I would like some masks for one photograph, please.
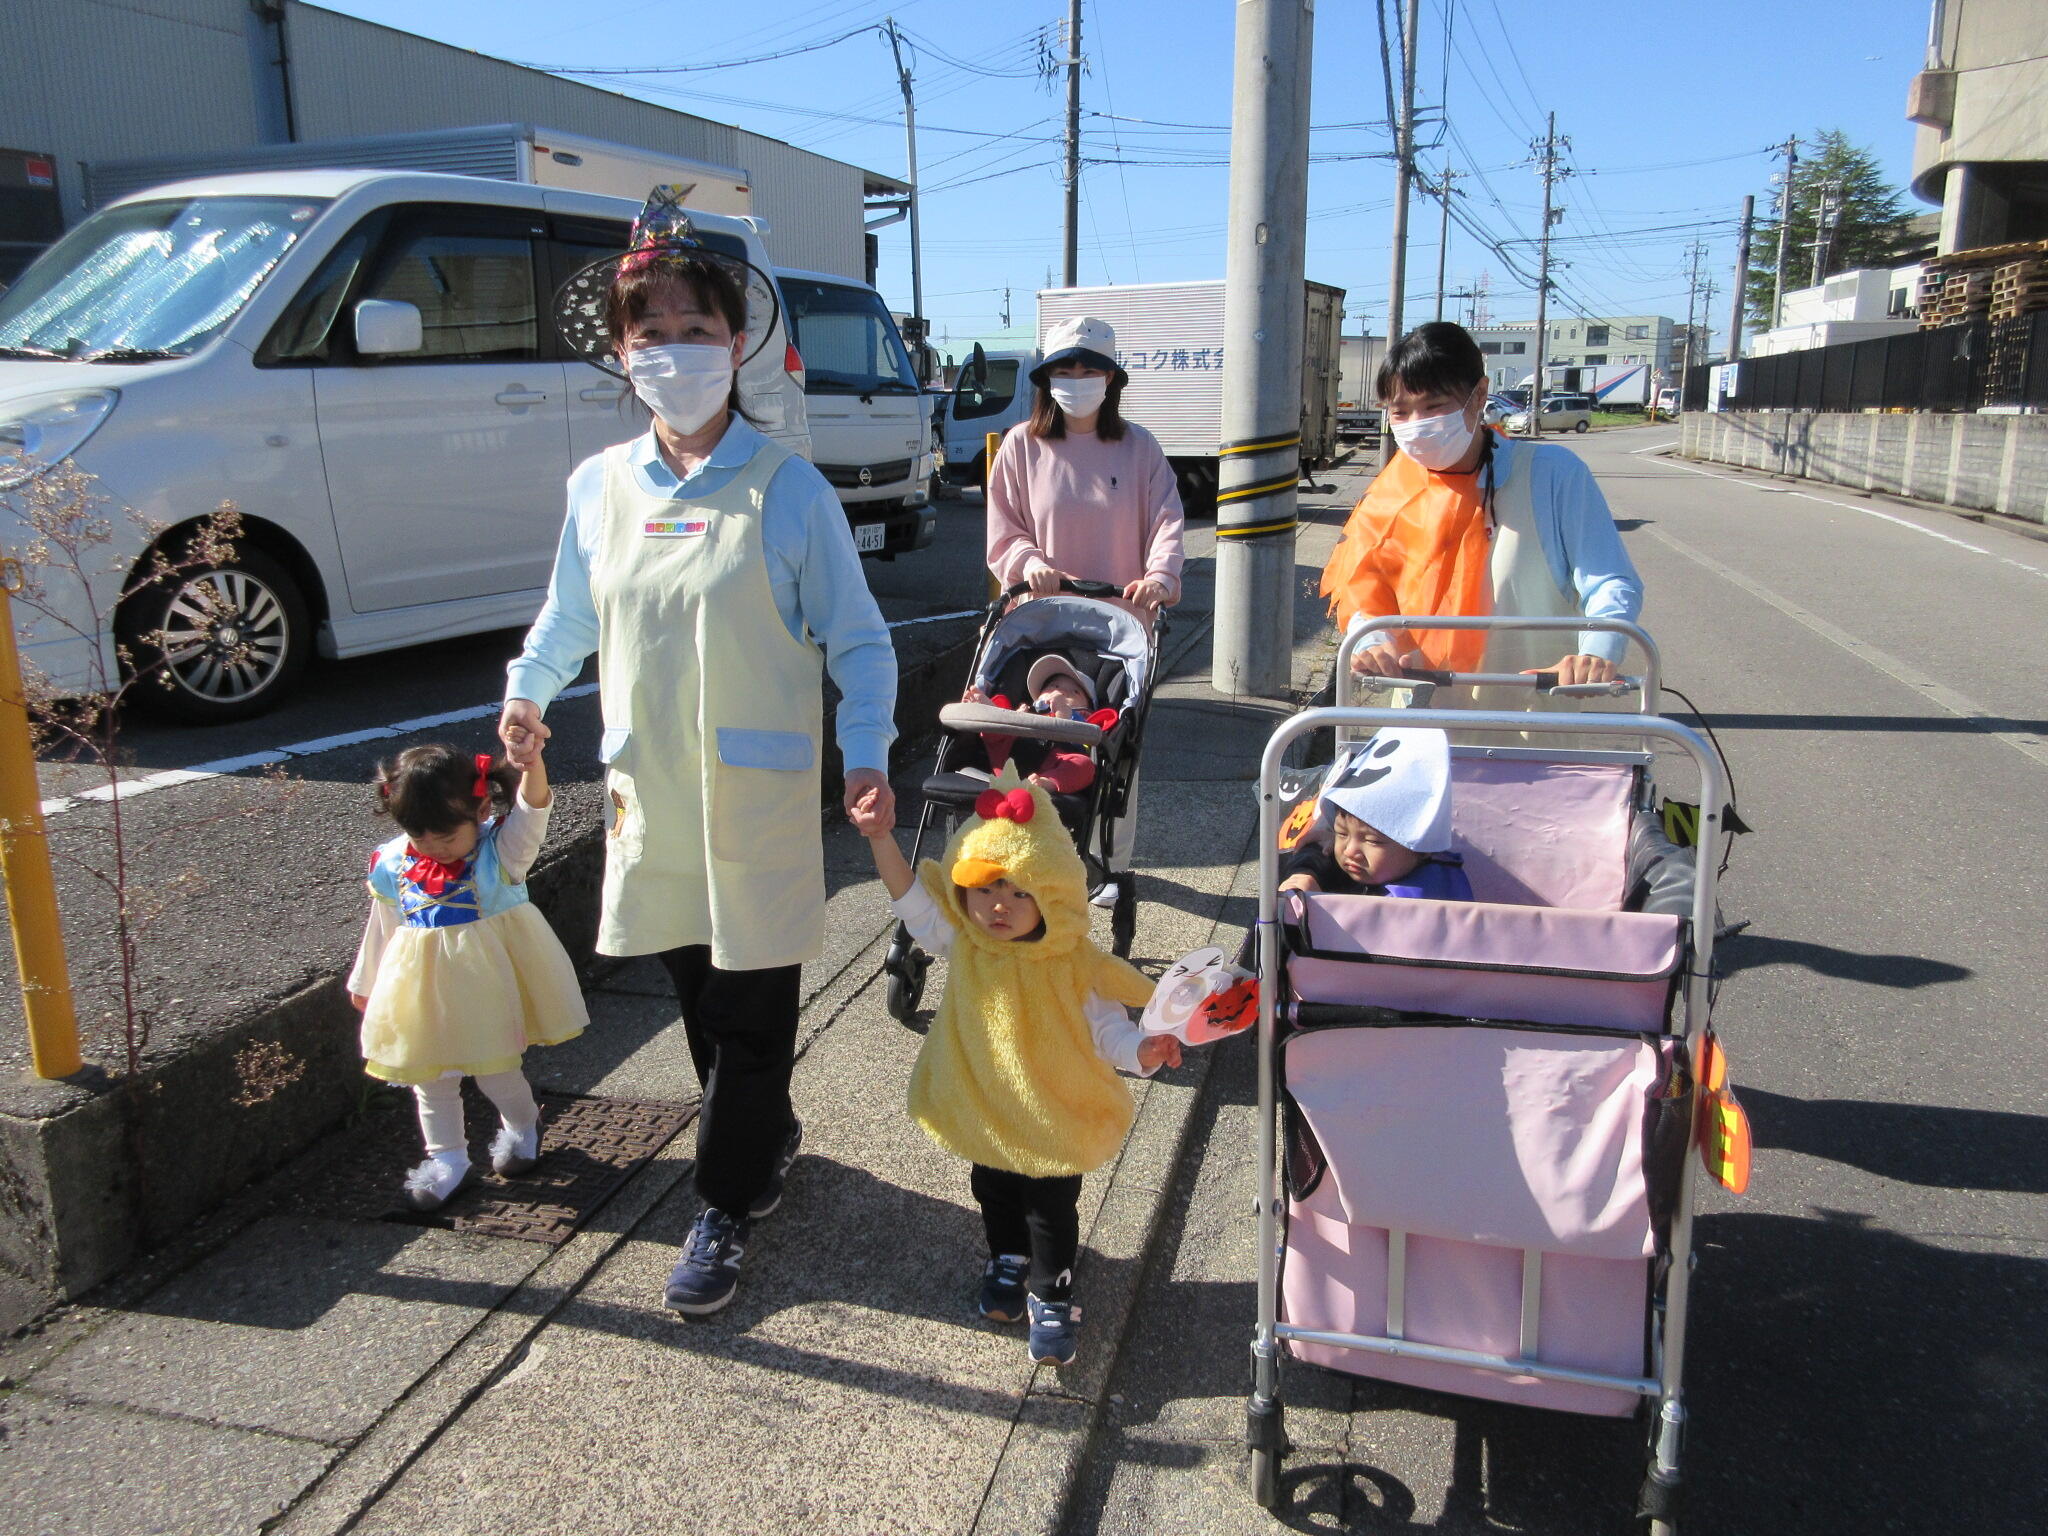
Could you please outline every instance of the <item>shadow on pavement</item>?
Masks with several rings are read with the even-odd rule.
[[[1942,1189],[2048,1194],[2048,1118],[1995,1111],[1853,1100],[1805,1100],[1744,1085],[1738,1089],[1758,1146],[1797,1152],[1853,1166],[1888,1179]]]
[[[1959,734],[1975,733],[2048,735],[2048,720],[1985,716],[1960,717],[1946,714],[1910,715],[1751,713],[1714,711],[1709,718],[1710,725],[1723,730],[1776,730],[1826,732],[1865,732]],[[1674,712],[1673,717],[1688,722],[1698,718],[1686,712]]]
[[[1950,962],[1914,955],[1860,952],[1804,940],[1771,937],[1746,931],[1728,939],[1716,952],[1726,976],[1779,964],[1797,966],[1824,976],[1898,989],[1912,989],[1967,980],[1974,972]]]

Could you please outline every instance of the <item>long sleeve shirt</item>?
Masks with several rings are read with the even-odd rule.
[[[1144,1035],[1124,1007],[1091,991],[1084,997],[1083,1008],[1098,1055],[1117,1069],[1130,1075],[1149,1077],[1153,1073],[1140,1064],[1137,1051]],[[914,881],[903,897],[891,899],[893,908],[916,942],[933,956],[943,956],[949,951],[956,933],[921,882]]]
[[[768,486],[762,517],[762,541],[772,599],[784,627],[799,641],[814,640],[823,650],[828,672],[840,691],[835,730],[846,769],[887,770],[889,747],[895,737],[896,657],[888,630],[867,584],[843,508],[824,478],[807,462],[795,458],[780,467]],[[598,621],[589,576],[602,525],[603,462],[600,454],[581,463],[568,482],[567,512],[546,602],[529,631],[521,656],[508,667],[507,697],[529,699],[543,708],[575,677],[598,644]],[[736,415],[709,457],[680,480],[661,457],[652,428],[630,448],[630,467],[641,489],[652,496],[694,499],[717,495],[745,466],[767,439]]]
[[[1643,605],[1642,583],[1616,529],[1611,511],[1590,469],[1576,453],[1557,445],[1529,443],[1499,436],[1493,446],[1493,471],[1500,495],[1507,495],[1510,478],[1526,474],[1530,507],[1549,573],[1561,592],[1576,595],[1580,612],[1588,617],[1637,620]],[[1581,632],[1578,651],[1621,663],[1629,643],[1626,636],[1610,632]],[[1351,627],[1364,623],[1367,612],[1396,613],[1401,608],[1390,584],[1379,595],[1362,603]]]
[[[551,807],[533,807],[518,793],[511,809],[495,827],[497,862],[505,880],[513,884],[522,883],[538,856],[544,841]],[[356,996],[368,996],[376,980],[382,955],[404,918],[390,901],[373,897],[356,958],[346,983],[349,991]]]
[[[1026,581],[1034,570],[1051,568],[1076,579],[1109,582],[1121,587],[1146,576],[1161,583],[1170,604],[1180,599],[1184,517],[1174,473],[1154,437],[1142,427],[1127,422],[1123,438],[1113,442],[1070,430],[1062,439],[1034,438],[1023,423],[1008,431],[988,475],[986,565],[1006,588]]]

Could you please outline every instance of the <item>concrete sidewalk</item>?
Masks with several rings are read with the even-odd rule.
[[[1133,1086],[1140,1112],[1125,1149],[1084,1187],[1081,1359],[1062,1373],[1029,1365],[1020,1328],[987,1326],[971,1310],[984,1249],[964,1166],[929,1142],[903,1110],[918,1035],[887,1017],[878,970],[892,924],[862,843],[843,826],[827,839],[833,951],[808,968],[795,1095],[807,1136],[783,1207],[756,1227],[736,1302],[710,1321],[683,1323],[660,1309],[660,1288],[699,1206],[688,1180],[693,1134],[677,1135],[561,1247],[280,1209],[279,1194],[311,1174],[311,1157],[108,1292],[0,1350],[0,1489],[12,1529],[40,1533],[473,1533],[1057,1531],[1062,1526],[1137,1294],[1139,1277],[1213,1054]],[[1139,853],[1141,910],[1133,959],[1153,970],[1205,943],[1234,944],[1247,917],[1257,752],[1284,704],[1222,698],[1208,688],[1207,560],[1194,567],[1148,730]],[[537,1087],[622,1098],[687,1103],[697,1090],[664,977],[645,961],[618,969],[590,997],[594,1025],[581,1040],[527,1057]],[[1319,527],[1304,528],[1300,570],[1313,578],[1355,487],[1343,476]],[[1329,654],[1316,608],[1302,604],[1297,680]]]

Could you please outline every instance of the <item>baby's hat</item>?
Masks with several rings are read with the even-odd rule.
[[[1424,853],[1443,853],[1451,848],[1451,788],[1448,738],[1440,728],[1385,728],[1333,764],[1320,793],[1326,825],[1331,819],[1331,808],[1349,813],[1407,849]]]
[[[1079,671],[1066,657],[1056,654],[1048,654],[1040,657],[1032,664],[1027,675],[1026,692],[1032,700],[1057,676],[1066,675],[1073,678],[1091,705],[1096,701],[1096,690],[1094,682]]]

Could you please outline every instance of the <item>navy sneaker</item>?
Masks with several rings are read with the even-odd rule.
[[[1056,1366],[1072,1364],[1077,1352],[1077,1327],[1082,1310],[1070,1300],[1050,1302],[1043,1301],[1035,1295],[1028,1295],[1027,1303],[1029,1317],[1028,1356],[1034,1362],[1049,1362]]]
[[[767,1187],[750,1205],[748,1212],[749,1221],[760,1219],[773,1212],[781,1203],[788,1174],[799,1153],[803,1136],[802,1122],[792,1116],[792,1127],[788,1137],[779,1153]]]
[[[705,1208],[684,1244],[682,1257],[673,1270],[664,1291],[664,1305],[672,1311],[690,1315],[707,1315],[724,1308],[736,1291],[740,1265],[749,1231],[747,1223],[713,1207]]]
[[[1025,1315],[1027,1258],[1021,1255],[1007,1254],[993,1257],[986,1264],[977,1302],[980,1315],[994,1322],[1011,1323],[1019,1320]]]

